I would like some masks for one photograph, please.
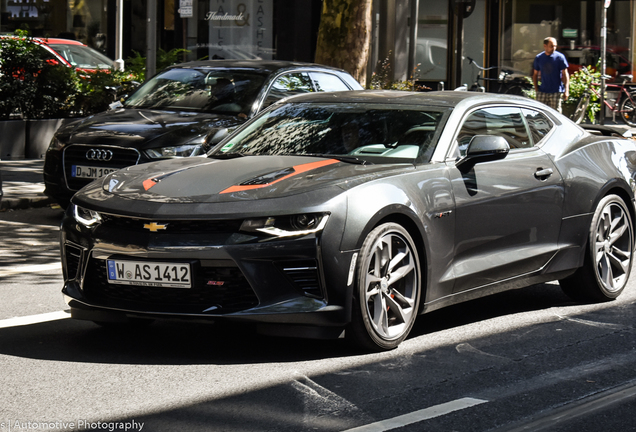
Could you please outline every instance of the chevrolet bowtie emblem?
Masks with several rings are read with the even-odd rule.
[[[149,230],[152,232],[156,232],[160,230],[164,230],[167,228],[168,224],[157,224],[156,222],[152,222],[148,224],[144,224],[144,228]]]

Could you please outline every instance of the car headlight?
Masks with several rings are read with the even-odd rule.
[[[156,158],[185,157],[196,156],[205,154],[204,146],[205,136],[200,136],[185,144],[176,146],[171,146],[146,150],[146,154],[151,158],[155,159]]]
[[[54,137],[52,138],[48,148],[50,150],[60,150],[64,147],[64,143],[62,143],[56,136],[52,136]]]
[[[244,220],[241,226],[240,230],[244,232],[261,233],[267,234],[276,237],[286,237],[306,235],[321,231],[326,225],[329,215],[320,213],[306,213],[306,214],[248,219]]]
[[[90,227],[101,223],[102,219],[101,215],[98,212],[81,207],[71,203],[74,219],[78,222],[87,227]]]

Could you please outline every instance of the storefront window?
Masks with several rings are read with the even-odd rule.
[[[556,38],[558,43],[558,50],[565,54],[570,64],[570,73],[574,72],[584,66],[596,66],[600,56],[600,32],[602,24],[602,10],[605,2],[598,0],[579,1],[567,0],[546,1],[538,0],[509,0],[504,3],[504,30],[501,56],[504,65],[526,75],[531,74],[534,57],[543,50],[543,38],[550,36]],[[606,73],[613,76],[619,73],[631,73],[631,51],[632,21],[634,2],[629,0],[613,0],[607,11],[607,42]]]
[[[28,29],[33,36],[40,37],[57,37],[78,40],[102,52],[106,52],[106,44],[107,0],[2,0],[0,19],[0,33],[12,33],[18,29]]]
[[[187,18],[187,49],[191,51],[190,55],[192,59],[204,58],[215,59],[272,59],[274,54],[273,49],[273,0],[198,0],[192,18]]]
[[[413,77],[419,80],[434,81],[446,81],[447,57],[448,19],[449,19],[448,4],[437,0],[420,0],[417,34],[417,40],[415,60],[416,70]]]

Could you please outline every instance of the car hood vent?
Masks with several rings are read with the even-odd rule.
[[[294,168],[291,167],[279,170],[266,174],[253,178],[244,182],[240,183],[241,186],[256,185],[262,185],[269,184],[281,178],[289,175],[295,172]]]

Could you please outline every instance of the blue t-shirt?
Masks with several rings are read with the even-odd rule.
[[[544,52],[537,55],[533,63],[533,69],[541,72],[539,91],[546,93],[553,93],[564,92],[565,89],[562,80],[562,71],[569,66],[565,56],[556,50],[549,56]]]

